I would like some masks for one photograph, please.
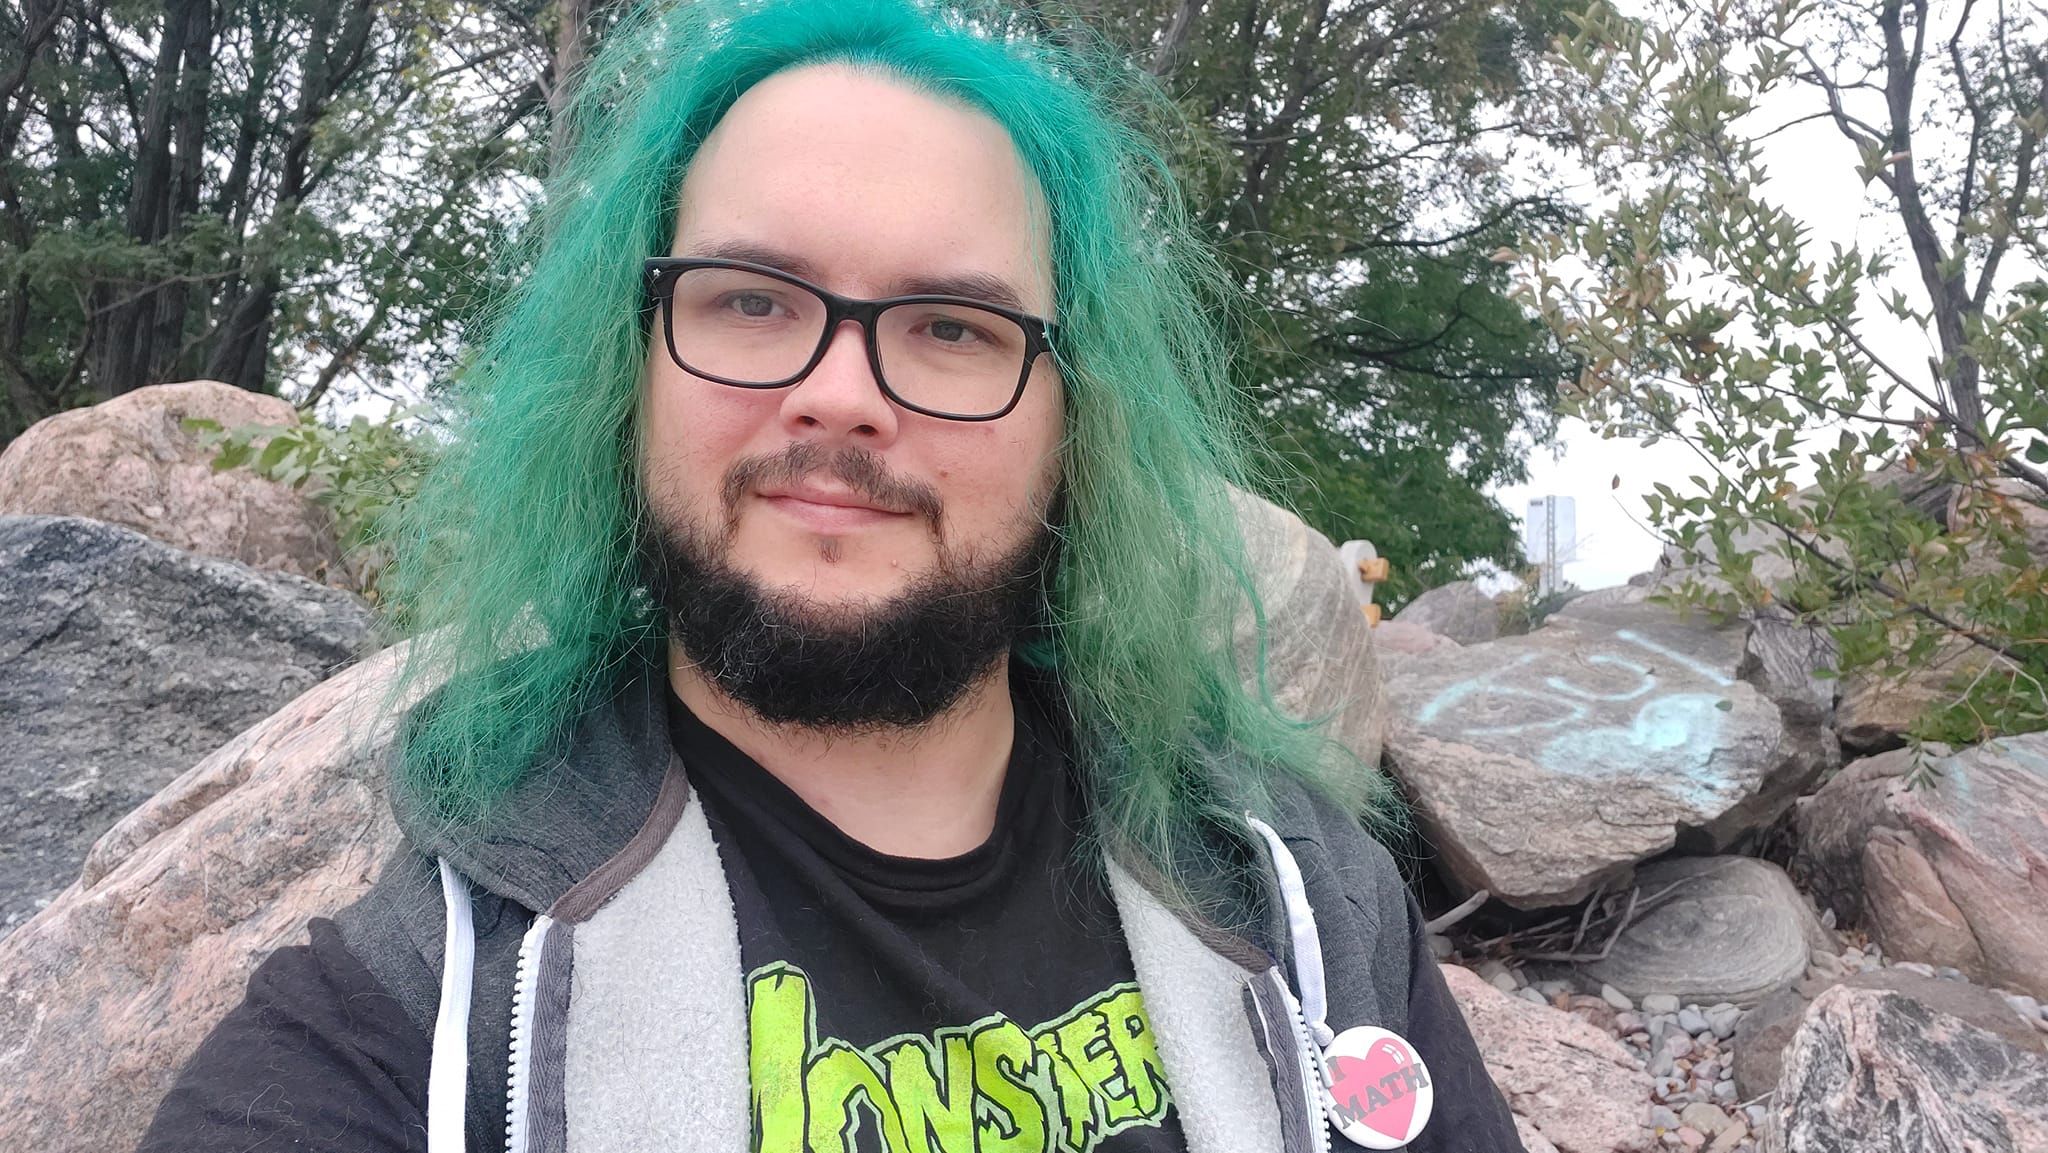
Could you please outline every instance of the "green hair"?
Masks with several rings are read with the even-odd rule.
[[[1067,418],[1060,562],[1046,592],[1045,630],[1016,656],[1056,680],[1070,708],[1079,771],[1105,835],[1135,848],[1170,877],[1178,873],[1171,848],[1233,806],[1256,803],[1271,773],[1318,780],[1330,749],[1314,727],[1292,721],[1240,683],[1229,645],[1235,614],[1259,610],[1226,486],[1247,482],[1251,458],[1210,308],[1232,293],[1212,254],[1191,235],[1161,150],[1130,120],[1162,106],[1155,89],[1125,60],[1035,35],[1017,18],[983,6],[891,0],[743,0],[646,7],[613,31],[590,66],[571,118],[579,142],[538,223],[530,267],[499,306],[473,365],[457,383],[455,441],[404,517],[396,604],[420,638],[407,677],[446,680],[436,702],[410,725],[397,783],[457,822],[479,815],[533,768],[547,743],[661,633],[660,615],[639,585],[638,385],[646,352],[641,258],[668,251],[682,174],[699,145],[743,91],[772,74],[808,63],[849,62],[985,112],[1005,127],[1048,202]],[[1217,765],[1229,765],[1230,797],[1217,785]]]

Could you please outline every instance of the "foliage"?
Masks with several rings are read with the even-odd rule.
[[[1228,6],[1158,0],[1089,16],[1159,76],[1185,115],[1167,128],[1179,177],[1255,311],[1236,318],[1245,345],[1236,375],[1276,464],[1275,494],[1333,539],[1370,538],[1393,567],[1382,593],[1392,608],[1484,559],[1511,569],[1520,563],[1517,525],[1484,490],[1524,480],[1527,447],[1552,435],[1555,390],[1575,369],[1569,355],[1509,292],[1509,270],[1492,256],[1525,226],[1567,211],[1532,188],[1534,145],[1562,127],[1547,97],[1531,81],[1541,46],[1564,24],[1558,0],[1409,1],[1347,6],[1303,0]]]
[[[453,4],[320,0],[107,5],[89,0],[38,0],[0,14],[0,86],[0,444],[39,417],[154,382],[205,376],[284,395],[309,412],[333,401],[431,396],[457,369],[471,319],[523,270],[489,256],[535,219],[540,176],[566,155],[571,137],[561,113],[577,69],[627,6],[602,0],[464,0]],[[1473,560],[1518,564],[1515,523],[1484,491],[1523,479],[1527,448],[1551,435],[1555,389],[1575,368],[1569,353],[1509,295],[1508,268],[1491,257],[1522,228],[1565,211],[1537,191],[1530,147],[1561,130],[1552,94],[1533,85],[1538,49],[1561,27],[1567,0],[1398,0],[1361,6],[1287,0],[1225,6],[1194,0],[1143,0],[1129,5],[1023,0],[1019,10],[1055,36],[1105,36],[1169,89],[1182,115],[1155,125],[1211,239],[1257,307],[1233,316],[1246,350],[1234,375],[1275,464],[1272,492],[1336,540],[1367,536],[1393,564],[1389,604],[1461,574]]]
[[[1680,562],[1713,566],[1673,583],[1673,599],[1730,614],[1777,602],[1832,632],[1840,675],[1895,677],[1953,660],[1963,679],[1952,702],[1921,721],[1918,736],[1960,741],[2048,726],[2048,373],[2043,135],[2048,135],[2048,10],[1902,1],[1723,0],[1710,8],[1654,3],[1642,20],[1594,7],[1559,46],[1559,60],[1600,111],[1579,123],[1584,162],[1607,206],[1585,221],[1529,238],[1525,295],[1586,363],[1567,403],[1606,434],[1677,438],[1696,449],[1704,467],[1688,484],[1658,483],[1646,502]],[[1771,137],[1808,122],[1847,141],[1878,239],[1818,254],[1809,225],[1775,202],[1763,151]],[[1931,349],[1922,366],[1894,348]]]
[[[301,491],[334,513],[337,534],[355,585],[372,603],[381,601],[380,584],[388,573],[393,553],[391,538],[395,511],[418,491],[419,484],[438,456],[438,442],[431,435],[408,426],[424,414],[417,408],[395,412],[379,423],[358,416],[342,427],[331,427],[312,420],[289,425],[250,424],[227,428],[212,420],[187,417],[182,426],[196,435],[202,447],[216,449],[212,467],[216,472],[242,467]]]
[[[484,253],[526,214],[553,85],[545,0],[380,4],[367,0],[187,0],[111,5],[91,0],[36,0],[0,8],[0,444],[43,415],[164,381],[204,377],[289,396],[308,409],[335,389],[415,394],[447,374],[461,344],[461,322],[489,286]]]

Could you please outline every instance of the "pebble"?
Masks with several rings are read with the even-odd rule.
[[[1892,967],[1933,980],[1936,976],[1936,971],[1933,966],[1918,962],[1897,962]]]
[[[1680,1144],[1687,1149],[1699,1149],[1705,1144],[1706,1138],[1698,1131],[1686,1126],[1681,1126],[1676,1132]]]
[[[1710,1104],[1698,1102],[1686,1106],[1680,1113],[1681,1126],[1689,1127],[1709,1136],[1717,1134],[1731,1124],[1730,1119],[1719,1109]]]
[[[1718,1135],[1710,1145],[1708,1153],[1730,1153],[1745,1142],[1749,1136],[1747,1128],[1741,1121],[1735,1121]]]
[[[1674,1069],[1674,1057],[1667,1051],[1660,1051],[1652,1057],[1647,1070],[1651,1076],[1657,1078],[1668,1078]]]
[[[2037,1000],[2029,995],[2009,993],[2005,995],[2008,1002],[2022,1019],[2030,1023],[2040,1020],[2042,1015],[2041,1006]]]
[[[1452,941],[1446,936],[1431,934],[1428,939],[1431,952],[1434,958],[1440,962],[1449,960],[1455,954],[1455,947]]]
[[[1613,1026],[1615,1032],[1624,1036],[1642,1031],[1644,1027],[1643,1017],[1632,1011],[1621,1011],[1615,1015]]]
[[[1674,1058],[1682,1058],[1690,1056],[1693,1050],[1693,1042],[1690,1036],[1681,1032],[1673,1032],[1667,1036],[1660,1050]]]
[[[1716,1099],[1726,1103],[1733,1104],[1737,1099],[1736,1083],[1731,1079],[1722,1079],[1714,1083],[1713,1095]]]
[[[1535,1004],[1550,1007],[1552,1002],[1541,992],[1533,987],[1524,987],[1519,990],[1516,995]]]
[[[1942,979],[1968,983],[1968,979],[1958,968],[1946,966],[1935,969],[1936,976]]]
[[[1519,986],[1511,973],[1504,970],[1492,975],[1489,979],[1489,983],[1504,993],[1512,995],[1516,993]]]
[[[1570,996],[1573,991],[1573,986],[1570,982],[1561,980],[1549,980],[1534,983],[1531,987],[1537,990],[1547,1001],[1552,1001],[1561,996]]]
[[[1640,998],[1642,1009],[1647,1013],[1658,1015],[1669,1015],[1676,1014],[1681,1006],[1677,996],[1669,994],[1653,993]]]
[[[1733,1036],[1744,1011],[1732,1004],[1723,1002],[1710,1008],[1704,1013],[1715,1038],[1725,1040]]]
[[[1653,1105],[1650,1110],[1650,1127],[1660,1132],[1677,1129],[1680,1122],[1677,1114],[1667,1106],[1661,1105]]]
[[[1825,951],[1817,950],[1812,953],[1808,970],[1810,976],[1822,978],[1839,978],[1847,975],[1848,970],[1841,958]]]
[[[1751,1130],[1759,1131],[1763,1128],[1766,1116],[1766,1108],[1760,1103],[1746,1106],[1744,1112]]]
[[[1694,1006],[1686,1006],[1677,1013],[1677,1022],[1680,1028],[1690,1035],[1697,1035],[1711,1030],[1705,1016]]]
[[[1602,999],[1619,1011],[1626,1012],[1632,1012],[1636,1007],[1632,1000],[1609,984],[1602,984],[1599,995]]]
[[[1705,1061],[1694,1065],[1691,1071],[1695,1081],[1699,1082],[1710,1083],[1718,1081],[1721,1068],[1717,1062],[1711,1061]]]

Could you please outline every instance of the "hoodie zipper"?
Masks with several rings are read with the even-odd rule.
[[[534,1022],[541,957],[552,920],[544,914],[537,917],[523,937],[518,957],[516,985],[513,999],[508,1068],[506,1138],[506,1153],[526,1153],[529,1140],[528,1119]]]
[[[1288,923],[1295,983],[1302,989],[1299,999],[1277,968],[1270,971],[1285,1006],[1293,1030],[1314,1153],[1329,1153],[1331,1145],[1325,1102],[1330,1081],[1323,1048],[1334,1038],[1326,1020],[1326,995],[1319,935],[1298,864],[1274,828],[1247,813],[1246,821],[1266,844],[1274,866]]]

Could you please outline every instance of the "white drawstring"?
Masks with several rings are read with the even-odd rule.
[[[475,947],[471,905],[467,882],[445,859],[438,862],[447,914],[441,994],[433,1038],[427,1110],[429,1153],[463,1153],[466,1097],[468,1024]]]
[[[1247,812],[1246,820],[1264,839],[1272,856],[1286,911],[1293,953],[1293,964],[1304,1020],[1317,1045],[1328,1047],[1336,1034],[1328,1027],[1324,969],[1317,926],[1298,865],[1276,830]]]

